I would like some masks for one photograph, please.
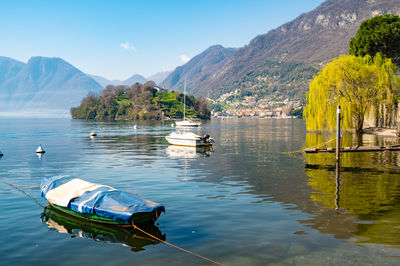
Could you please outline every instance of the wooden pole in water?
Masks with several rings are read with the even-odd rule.
[[[336,188],[335,197],[335,206],[336,206],[335,210],[338,211],[340,207],[340,166],[339,161],[336,161]]]
[[[339,104],[337,107],[337,121],[336,142],[336,161],[339,162],[340,158],[340,126],[341,112],[341,108]]]

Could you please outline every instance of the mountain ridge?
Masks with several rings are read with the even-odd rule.
[[[98,75],[86,74],[95,80],[97,82],[104,87],[105,87],[108,85],[112,85],[116,86],[119,85],[123,85],[130,86],[136,83],[140,83],[142,84],[148,81],[145,77],[139,74],[135,74],[131,76],[125,80],[110,80]]]
[[[261,89],[267,89],[271,95],[279,96],[281,94],[295,98],[301,98],[308,89],[308,84],[313,75],[329,60],[342,54],[346,54],[348,50],[348,42],[356,33],[362,21],[376,15],[391,13],[400,15],[400,1],[383,0],[379,1],[359,0],[328,0],[313,10],[302,14],[296,18],[264,34],[260,34],[251,40],[248,45],[237,49],[235,53],[214,65],[211,71],[206,71],[195,73],[191,70],[191,61],[182,66],[175,69],[167,79],[178,76],[179,72],[186,72],[188,83],[193,88],[192,93],[197,96],[205,96],[210,95],[217,97],[223,93],[241,89],[257,91]],[[170,85],[172,89],[182,90],[180,85],[183,81],[182,76]],[[291,69],[296,69],[294,73]]]
[[[192,58],[189,62],[182,66],[178,66],[163,82],[166,86],[167,89],[183,91],[184,79],[186,77],[192,77],[187,80],[187,91],[190,93],[195,84],[202,81],[211,73],[216,70],[216,66],[222,61],[232,56],[236,52],[237,48],[226,48],[221,45],[214,45],[207,48],[206,50]],[[205,76],[198,75],[198,73],[205,73]]]

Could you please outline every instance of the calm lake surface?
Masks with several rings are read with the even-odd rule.
[[[344,154],[340,171],[336,174],[334,154],[321,154],[307,155],[300,153],[291,156],[282,152],[299,150],[329,141],[333,137],[306,133],[304,121],[297,119],[216,119],[206,122],[196,133],[209,133],[216,141],[215,150],[209,151],[170,146],[164,137],[175,130],[169,122],[98,122],[63,119],[0,119],[0,149],[4,154],[0,161],[0,254],[3,265],[209,265],[209,262],[166,245],[113,228],[93,226],[44,208],[48,202],[41,198],[39,188],[20,187],[23,193],[3,182],[37,186],[42,178],[57,175],[69,175],[134,193],[164,205],[166,209],[154,226],[146,229],[171,243],[227,265],[303,264],[312,265],[331,264],[386,265],[400,264],[400,155],[395,152]],[[364,145],[399,144],[397,139],[364,136]],[[350,134],[344,134],[344,146],[350,146],[357,142]],[[44,146],[46,153],[41,159],[34,152],[40,143]],[[94,129],[100,135],[91,140],[88,133]]]

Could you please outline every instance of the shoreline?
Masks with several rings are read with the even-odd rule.
[[[393,128],[372,127],[371,127],[369,127],[363,129],[363,134],[375,135],[379,136],[392,137],[396,137],[397,139],[397,129]]]

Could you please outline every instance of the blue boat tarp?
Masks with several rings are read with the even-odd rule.
[[[129,222],[132,215],[140,213],[152,212],[156,211],[161,212],[165,211],[164,206],[142,198],[134,194],[114,189],[112,187],[88,182],[80,179],[67,176],[57,176],[43,179],[41,183],[41,196],[47,199],[50,203],[69,208],[78,213],[89,213],[94,214],[117,221]]]

